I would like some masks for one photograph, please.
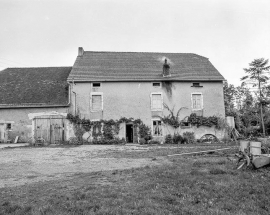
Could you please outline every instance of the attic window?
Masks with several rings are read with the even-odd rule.
[[[161,83],[159,82],[154,82],[153,85],[153,87],[160,87],[161,85]]]
[[[95,88],[100,88],[101,87],[101,83],[92,83],[92,87]]]
[[[193,82],[192,87],[204,87],[200,85],[200,83],[194,83]]]

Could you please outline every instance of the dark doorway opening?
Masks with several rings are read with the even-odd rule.
[[[127,124],[126,127],[126,139],[127,143],[133,143],[133,125],[131,124]]]

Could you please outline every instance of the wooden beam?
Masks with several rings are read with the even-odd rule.
[[[184,153],[178,154],[166,155],[170,157],[172,156],[187,155],[193,154],[197,154],[211,152],[219,151],[226,150],[234,148],[232,147],[228,148],[217,149],[202,151],[194,152]]]

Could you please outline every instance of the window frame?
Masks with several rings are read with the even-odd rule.
[[[163,106],[163,96],[162,92],[152,92],[150,96],[151,104],[150,103],[151,107],[151,110],[154,111],[163,111],[164,107]],[[161,95],[161,101],[162,103],[161,108],[153,108],[153,95],[157,95],[155,94]]]
[[[93,82],[92,81],[91,86],[93,89],[97,89],[98,87],[98,89],[102,87],[102,83],[100,82]],[[101,85],[99,87],[93,86],[95,84],[98,83]]]
[[[152,120],[151,126],[152,136],[155,137],[164,137],[164,129],[162,120],[159,118],[152,118],[151,122]],[[153,126],[154,121],[160,121],[161,123],[162,135],[159,136],[154,134],[154,124]]]
[[[200,82],[193,82],[191,87],[199,88],[203,87]]]
[[[103,92],[91,92],[90,97],[90,111],[92,112],[96,112],[103,111]],[[93,110],[92,106],[93,102],[92,103],[93,97],[93,96],[97,96],[95,95],[100,95],[101,97],[101,109],[99,110]]]
[[[203,93],[201,92],[195,92],[191,93],[191,109],[196,111],[197,110],[203,110]],[[201,95],[201,108],[197,109],[199,108],[193,108],[193,95]]]
[[[157,88],[161,88],[162,85],[161,82],[152,82],[152,87]],[[154,86],[154,84],[159,84],[159,86]]]
[[[6,130],[12,130],[12,123],[8,122],[6,124]],[[9,127],[9,125],[10,125],[10,126]]]

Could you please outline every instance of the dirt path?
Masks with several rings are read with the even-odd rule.
[[[158,165],[166,162],[166,160],[158,159],[153,161],[151,158],[141,158],[137,159],[131,158],[100,158],[100,156],[104,157],[108,153],[117,151],[117,152],[121,153],[121,151],[140,151],[149,150],[149,148],[137,146],[103,146],[85,145],[85,146],[66,148],[27,148],[5,149],[0,150],[0,188],[16,186],[40,181],[49,180],[65,177],[79,173],[86,173],[100,171],[120,169],[125,169],[142,167],[148,165]]]

